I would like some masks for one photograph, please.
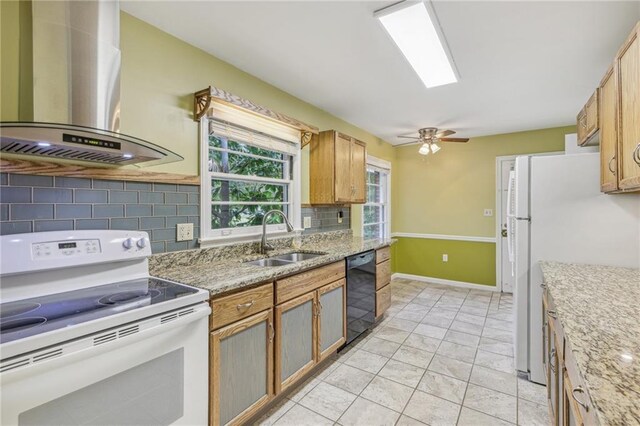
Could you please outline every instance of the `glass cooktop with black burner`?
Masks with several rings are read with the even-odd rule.
[[[5,343],[66,327],[136,309],[173,300],[199,291],[196,289],[155,278],[143,278],[37,297],[0,304],[0,343]]]

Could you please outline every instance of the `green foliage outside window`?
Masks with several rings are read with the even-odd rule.
[[[287,214],[287,205],[272,203],[287,203],[288,185],[250,181],[243,181],[234,176],[232,179],[212,179],[211,192],[212,211],[211,228],[216,229],[254,226],[261,225],[264,214],[273,209],[282,210]],[[221,138],[210,136],[209,141],[209,171],[213,172],[249,176],[254,176],[278,179],[285,179],[288,166],[288,155]],[[270,216],[268,224],[275,224],[282,223],[282,218],[278,216]],[[260,202],[265,204],[244,204],[248,202]]]

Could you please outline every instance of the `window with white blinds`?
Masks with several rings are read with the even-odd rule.
[[[390,236],[390,179],[391,167],[388,162],[371,157],[368,157],[367,161],[366,182],[367,195],[366,202],[363,207],[362,234],[364,239],[387,238]]]
[[[264,215],[271,210],[281,210],[295,224],[295,216],[299,208],[297,185],[299,170],[298,157],[300,149],[298,144],[273,137],[269,135],[228,123],[208,118],[202,128],[203,139],[202,162],[202,210],[201,240],[241,237],[261,233],[261,227]],[[285,229],[283,219],[278,215],[271,215],[268,220],[268,232],[272,233]]]

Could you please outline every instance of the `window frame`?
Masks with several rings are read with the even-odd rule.
[[[390,162],[367,154],[366,165],[366,171],[373,169],[386,175],[386,181],[383,188],[385,203],[368,203],[368,186],[370,185],[366,179],[365,182],[365,202],[362,206],[361,229],[361,234],[364,238],[365,234],[364,230],[366,225],[367,226],[379,224],[384,224],[384,235],[381,237],[387,239],[391,237],[391,181],[392,171]],[[366,224],[365,221],[365,206],[381,206],[386,214],[385,221]],[[379,235],[377,238],[381,238]]]
[[[224,122],[224,120],[206,116],[200,120],[200,179],[201,183],[200,192],[200,235],[199,242],[202,247],[228,244],[233,242],[258,240],[262,234],[262,225],[244,227],[211,229],[211,223],[212,215],[211,206],[218,203],[211,202],[212,179],[220,179],[235,182],[282,184],[288,185],[287,195],[288,205],[287,217],[296,231],[300,231],[301,199],[301,144],[281,139],[275,135],[271,137],[270,146],[264,146],[260,144],[230,137],[230,140],[269,150],[281,152],[290,156],[291,167],[286,168],[289,179],[267,178],[259,176],[250,176],[209,171],[209,123],[212,119],[217,122]],[[285,223],[267,225],[267,235],[283,235],[287,234]],[[248,132],[267,134],[255,128],[246,128]],[[228,126],[243,127],[229,122]],[[282,204],[280,201],[273,204]]]

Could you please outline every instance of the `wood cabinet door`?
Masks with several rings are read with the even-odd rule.
[[[562,419],[562,425],[569,426],[581,426],[584,424],[582,418],[578,405],[574,397],[573,392],[574,389],[571,381],[566,371],[565,370],[563,377],[563,383],[562,398],[563,402]]]
[[[384,313],[390,307],[391,303],[391,288],[390,283],[384,287],[376,291],[376,309],[375,316],[376,320],[380,318]]]
[[[273,311],[269,309],[211,333],[210,342],[211,355],[210,374],[210,425],[242,424],[273,398],[273,342],[274,338]]]
[[[603,79],[601,83],[599,100],[600,104],[600,146],[601,180],[601,192],[607,192],[618,190],[617,174],[617,125],[618,121],[617,116],[617,89],[615,68],[613,65],[609,70]]]
[[[578,145],[582,145],[586,142],[587,128],[587,121],[586,112],[584,108],[580,112],[577,117],[577,141]]]
[[[631,189],[640,188],[640,22],[620,50],[617,59],[619,107],[618,140],[619,172],[619,189]]]
[[[597,131],[599,127],[598,106],[598,101],[599,93],[597,88],[596,90],[587,102],[585,106],[586,114],[586,122],[587,126],[586,131],[586,138],[588,139]]]
[[[297,382],[297,380],[313,368],[317,359],[316,350],[317,331],[316,299],[315,292],[311,292],[280,305],[276,306],[275,375],[276,395]]]
[[[354,139],[352,143],[351,160],[351,176],[352,194],[351,201],[354,203],[366,203],[366,144]]]
[[[555,330],[555,324],[551,316],[548,320],[547,337],[548,335],[547,374],[547,391],[548,401],[550,408],[550,420],[552,425],[558,425],[559,418],[558,414],[559,388],[559,383],[558,378],[561,369],[559,360],[557,342]],[[548,316],[550,311],[546,311]]]
[[[340,347],[346,342],[346,280],[342,279],[333,283],[327,285],[317,290],[318,308],[318,339],[317,343],[318,351],[318,362],[322,361]]]
[[[340,202],[349,203],[352,198],[351,169],[351,138],[338,132],[335,132],[335,159],[334,180],[335,190],[335,201]]]

